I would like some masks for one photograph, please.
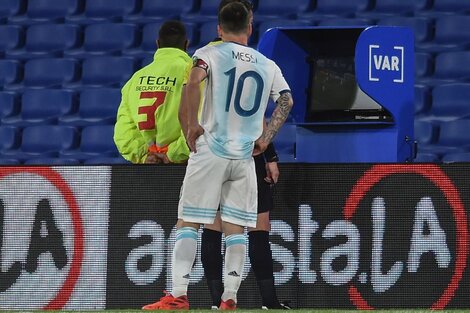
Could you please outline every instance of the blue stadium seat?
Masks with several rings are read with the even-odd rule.
[[[449,122],[444,122],[440,124],[440,128],[438,142],[441,145],[451,147],[458,147],[466,149],[470,149],[470,119],[461,119]]]
[[[436,143],[438,134],[438,130],[436,126],[431,122],[429,121],[415,120],[414,123],[414,131],[415,139],[418,143],[418,152],[419,150],[419,145],[423,145]]]
[[[23,44],[24,38],[22,27],[15,25],[0,25],[0,57],[4,57],[5,52],[13,49],[18,48]]]
[[[415,98],[414,104],[415,106],[415,119],[419,117],[418,116],[422,115],[426,115],[430,109],[431,105],[431,88],[425,85],[415,84],[414,88]]]
[[[0,92],[0,120],[7,117],[13,116],[19,113],[20,109],[20,103],[18,100],[18,96],[16,93],[12,92]]]
[[[15,84],[19,83],[22,78],[23,74],[23,69],[20,62],[16,60],[0,60],[0,86],[3,86],[4,89],[14,89],[16,88]]]
[[[74,111],[74,97],[71,91],[63,89],[27,89],[22,93],[21,100],[21,110],[19,114],[1,119],[1,125],[11,125],[23,127],[37,125],[57,124],[58,118],[63,115],[70,114]]]
[[[0,152],[2,151],[16,149],[19,147],[20,141],[20,130],[18,127],[10,126],[2,126],[4,125],[0,126]]]
[[[37,126],[24,127],[21,137],[21,143],[19,149],[2,150],[2,158],[12,158],[17,159],[23,162],[32,158],[47,158],[58,157],[60,151],[75,148],[78,144],[78,131],[74,127],[54,125],[37,125]]]
[[[459,13],[463,14],[470,13],[470,2],[466,0],[434,0],[433,10],[442,13],[448,13],[452,14]]]
[[[119,165],[126,164],[124,165],[129,165],[133,164],[131,163],[120,156],[116,157],[95,157],[88,159],[84,160],[84,164],[87,165]]]
[[[164,0],[142,0],[142,11],[135,14],[124,16],[124,21],[142,24],[172,19],[180,19],[181,15],[183,15],[193,11],[196,6],[196,0],[170,0],[172,1]]]
[[[148,23],[143,26],[142,31],[142,40],[140,45],[136,48],[127,49],[122,51],[123,55],[128,56],[143,58],[147,57],[150,53],[153,57],[153,55],[157,49],[157,41],[159,30],[164,21],[160,22]],[[191,45],[195,45],[197,43],[197,39],[195,30],[196,26],[194,23],[184,23],[186,28],[187,36]]]
[[[415,42],[419,43],[428,41],[432,39],[433,31],[433,27],[432,20],[428,18],[424,17],[418,17],[396,16],[391,17],[385,17],[381,19],[377,22],[378,25],[393,26],[401,26],[408,27],[412,29],[414,33]]]
[[[431,42],[419,43],[416,46],[416,50],[434,53],[465,50],[470,48],[470,33],[462,30],[463,29],[470,29],[470,15],[448,15],[437,17],[435,23],[434,37]]]
[[[42,57],[45,58],[58,57],[62,57],[64,50],[75,48],[79,43],[80,33],[80,29],[77,25],[61,24],[35,24],[28,27],[26,32],[25,45],[18,49],[6,51],[6,57],[12,59],[25,60]]]
[[[83,9],[82,5],[82,1],[78,0],[28,0],[25,14],[14,16],[8,19],[8,23],[15,23],[29,25],[37,23],[63,23],[66,17],[70,15],[77,14]]]
[[[197,49],[204,46],[218,37],[217,28],[218,23],[215,19],[211,21],[203,22],[199,27],[199,39],[197,44],[190,45],[189,50],[188,48],[188,53],[191,54]],[[248,43],[251,47],[256,44],[256,35],[255,30],[253,34],[250,38]]]
[[[441,159],[440,158],[437,154],[429,153],[422,153],[418,152],[415,159],[412,161],[415,163],[441,163]]]
[[[470,152],[470,136],[467,135],[470,131],[470,119],[459,119],[459,120],[440,122],[437,141],[433,143],[420,145],[418,147],[418,151],[422,153],[431,153],[437,155],[441,158],[445,155],[451,153]]]
[[[77,87],[101,86],[114,87],[122,87],[127,80],[132,76],[136,69],[136,66],[134,58],[129,57],[109,56],[111,57],[101,56],[91,57],[84,60],[82,67],[82,77],[81,81],[82,85]]]
[[[470,98],[470,83],[456,83],[452,84],[446,84],[435,86],[432,90],[432,102],[430,112],[421,118],[423,120],[446,121],[452,121],[465,118],[470,118],[470,106],[468,102]]]
[[[470,51],[458,51],[456,52],[446,52],[438,54],[435,59],[435,67],[434,74],[431,81],[428,83],[435,83],[445,81],[455,81],[459,80],[466,81],[470,79]]]
[[[86,27],[84,33],[84,39],[83,44],[80,48],[68,50],[64,52],[64,56],[72,58],[81,59],[93,56],[100,56],[121,55],[122,50],[131,48],[136,46],[137,42],[137,29],[134,24],[122,23],[98,23],[94,24],[91,24]]]
[[[462,152],[458,153],[449,153],[442,156],[442,162],[445,163],[460,163],[464,162],[466,163],[470,162],[470,152]]]
[[[27,87],[60,87],[75,82],[78,78],[78,64],[76,60],[68,58],[40,58],[26,61],[24,71],[24,85]]]
[[[109,0],[91,0],[86,1],[85,8],[81,14],[70,15],[66,17],[65,21],[68,23],[73,23],[83,25],[95,23],[121,22],[124,16],[136,13],[139,8],[139,0],[113,0],[111,6]]]
[[[316,5],[313,11],[304,13],[305,14],[299,14],[298,18],[312,18],[317,20],[321,20],[330,17],[348,17],[352,18],[358,13],[366,11],[371,8],[371,0],[352,0],[348,1],[340,0],[316,0]]]
[[[412,16],[415,10],[415,6],[414,1],[408,1],[386,0],[375,0],[372,10],[368,11],[361,12],[357,12],[355,16],[374,18],[380,19],[389,16]]]
[[[271,28],[276,27],[299,27],[312,26],[312,22],[305,20],[281,19],[280,17],[279,19],[271,20],[267,20],[259,23],[257,30],[258,30],[258,37],[261,38],[266,31]]]
[[[140,68],[142,68],[147,65],[154,61],[154,53],[147,53],[147,54],[143,56],[141,61],[140,64]]]
[[[218,37],[217,30],[218,21],[210,21],[204,23],[200,25],[199,30],[200,31],[199,36],[199,43],[196,47],[200,47],[205,45],[211,41]]]
[[[21,161],[17,159],[11,158],[9,158],[5,159],[0,157],[0,165],[20,165],[21,163]]]
[[[23,14],[26,7],[26,3],[25,0],[3,0],[1,1],[0,2],[0,23],[6,23],[8,19],[14,16],[20,15]]]
[[[65,158],[55,157],[52,157],[48,158],[33,158],[25,160],[24,163],[26,165],[42,165],[46,166],[55,165],[79,165],[81,164],[79,160],[75,159]]]
[[[116,120],[117,111],[120,103],[121,97],[120,89],[116,88],[91,88],[81,90],[78,111],[77,113],[70,115],[62,115],[58,120],[59,124],[80,127],[89,126],[91,125],[114,124]]]
[[[210,21],[217,21],[217,13],[220,1],[221,0],[205,0],[201,1],[199,9],[196,11],[191,11],[187,13],[181,13],[181,20],[188,22],[198,23],[202,23]]]
[[[415,55],[415,78],[418,80],[423,77],[428,77],[432,75],[433,65],[433,59],[432,55],[428,53],[416,52]]]
[[[333,17],[327,17],[329,18],[325,18],[318,21],[318,26],[341,26],[339,27],[346,26],[363,26],[374,25],[374,23],[371,19],[361,18],[353,18]]]
[[[118,157],[120,155],[114,143],[114,125],[95,125],[93,126],[88,126],[83,128],[81,132],[81,140],[78,149],[62,151],[60,155],[61,157],[78,159],[82,162],[85,160],[96,157]]]
[[[308,10],[310,5],[310,0],[291,0],[287,1],[283,0],[271,0],[267,1],[259,1],[255,11],[255,21],[262,21],[273,18],[278,19],[282,19],[291,18],[295,19],[299,14],[300,16]]]

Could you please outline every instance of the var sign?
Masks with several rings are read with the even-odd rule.
[[[384,79],[389,79],[395,83],[404,83],[404,54],[405,48],[402,46],[393,46],[392,50],[388,49],[384,49],[379,45],[371,44],[373,45],[369,45],[369,81],[380,81]]]

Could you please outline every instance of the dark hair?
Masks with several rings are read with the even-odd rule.
[[[251,1],[247,0],[221,0],[220,4],[219,2],[218,12],[220,12],[223,7],[230,3],[234,2],[238,2],[243,4],[248,11],[253,11],[253,4]]]
[[[241,33],[247,30],[250,22],[250,13],[244,5],[239,2],[232,2],[224,6],[223,6],[218,15],[219,24],[222,29],[226,32],[230,33],[237,34]]]
[[[159,47],[162,48],[168,47],[179,48],[185,51],[187,38],[186,29],[183,23],[179,21],[175,20],[170,20],[165,22],[161,26],[159,30]]]

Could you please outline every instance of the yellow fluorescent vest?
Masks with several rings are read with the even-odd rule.
[[[114,140],[117,147],[123,157],[133,163],[143,163],[147,156],[149,146],[155,144],[160,147],[168,146],[167,156],[171,162],[178,163],[186,161],[190,155],[178,118],[183,83],[190,69],[191,59],[185,51],[175,48],[159,48],[155,53],[153,62],[136,72],[121,90],[122,96],[118,111],[114,134]]]

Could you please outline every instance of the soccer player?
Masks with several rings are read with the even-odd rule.
[[[234,2],[224,6],[218,14],[219,22],[218,30],[224,43],[216,45],[207,46],[196,51],[193,57],[194,62],[186,88],[186,96],[179,111],[185,111],[182,127],[186,132],[185,136],[191,152],[179,202],[176,242],[173,252],[173,290],[153,305],[153,309],[175,310],[189,308],[187,293],[190,272],[196,255],[197,243],[197,230],[201,224],[212,224],[220,206],[222,226],[226,239],[224,282],[224,289],[219,310],[232,310],[236,308],[237,294],[243,272],[246,247],[246,239],[244,235],[244,227],[256,227],[257,217],[257,193],[255,165],[252,156],[264,152],[286,119],[293,105],[289,87],[276,64],[255,50],[247,46],[252,31],[251,14],[242,3]],[[273,99],[277,105],[268,124],[264,123],[264,115],[269,96]],[[203,80],[207,81],[200,122],[198,118],[198,111],[201,97],[200,84]]]
[[[155,53],[153,62],[136,72],[124,86],[121,91],[122,95],[117,117],[114,134],[114,141],[119,151],[124,158],[133,163],[180,163],[188,161],[189,149],[187,145],[178,120],[178,115],[184,78],[187,70],[192,61],[186,51],[188,44],[185,26],[179,21],[170,20],[163,23],[159,31],[157,43],[158,49]]]
[[[270,225],[270,210],[274,207],[272,188],[277,181],[279,176],[279,170],[277,165],[278,157],[273,144],[271,143],[263,154],[258,155],[254,157],[256,171],[257,175],[258,197],[258,207],[257,224],[256,228],[248,228],[248,253],[253,270],[261,296],[262,303],[262,307],[266,309],[290,309],[287,303],[280,302],[278,299],[274,282],[272,252],[269,239]],[[202,235],[201,254],[201,259],[210,293],[212,302],[212,308],[215,309],[220,305],[220,301],[223,290],[222,276],[223,274],[223,258],[221,252],[222,247],[221,243],[222,237],[220,214],[217,214],[215,223],[210,225],[205,225]],[[224,6],[232,2],[240,2],[246,7],[251,16],[251,24],[253,19],[252,3],[246,0],[222,0],[219,5],[218,12]],[[210,45],[221,43],[222,39],[218,38],[210,43]]]

